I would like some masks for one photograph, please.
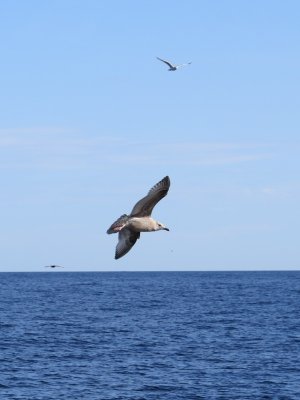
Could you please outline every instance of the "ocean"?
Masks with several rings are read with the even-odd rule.
[[[4,400],[80,400],[183,400],[220,399],[229,400],[266,399],[283,400],[300,399],[300,272],[63,272],[53,270],[39,273],[0,273],[0,398]]]

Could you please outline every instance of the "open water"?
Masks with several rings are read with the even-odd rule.
[[[300,272],[222,272],[74,273],[51,271],[40,273],[0,273],[0,398],[4,400],[16,399],[37,400],[181,400],[222,399],[226,400],[269,399],[279,400],[300,399]]]

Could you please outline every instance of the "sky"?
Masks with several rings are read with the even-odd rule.
[[[300,143],[299,139],[300,117],[300,5],[298,1],[255,0],[250,2],[237,0],[215,1],[66,0],[40,1],[3,0],[0,4],[0,186],[0,271],[45,271],[44,265],[56,264],[64,266],[64,271],[235,270],[281,270],[300,269],[299,227],[300,223]],[[113,259],[118,235],[107,235],[106,230],[122,213],[129,213],[134,205],[156,183],[166,175],[170,175],[171,185],[168,195],[154,209],[152,216],[170,228],[170,232],[144,233],[129,253],[119,260]],[[172,73],[156,57],[161,57],[177,64],[188,62],[192,64]]]

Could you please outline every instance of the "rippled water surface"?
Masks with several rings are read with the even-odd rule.
[[[300,399],[300,272],[226,272],[114,273],[73,273],[50,271],[46,273],[0,273],[0,399],[53,400],[95,400],[131,400],[262,399]]]

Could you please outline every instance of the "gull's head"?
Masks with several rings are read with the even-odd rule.
[[[169,230],[166,226],[161,223],[157,221],[156,220],[156,225],[155,229],[156,228],[155,230],[164,230],[169,231]]]

